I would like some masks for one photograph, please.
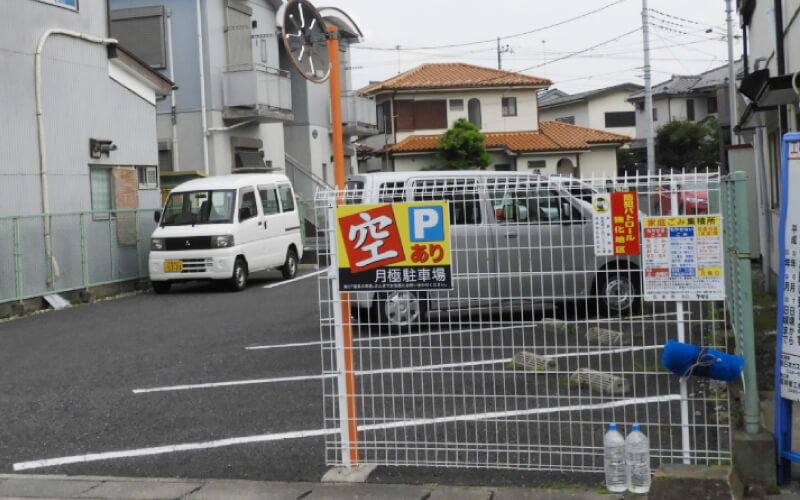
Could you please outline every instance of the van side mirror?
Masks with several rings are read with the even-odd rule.
[[[159,223],[161,218],[161,214],[162,214],[161,210],[155,210],[154,215],[154,221],[157,223]]]
[[[239,210],[239,220],[242,221],[248,219],[252,216],[251,208],[249,207],[241,207]]]

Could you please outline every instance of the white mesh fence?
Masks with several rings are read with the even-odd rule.
[[[326,457],[328,464],[352,464],[355,456],[346,451],[358,449],[357,463],[597,472],[603,469],[602,439],[608,423],[617,422],[626,433],[637,422],[650,439],[653,468],[664,462],[727,463],[730,459],[730,406],[727,385],[692,376],[683,382],[661,365],[664,344],[671,339],[723,351],[731,347],[723,300],[645,300],[641,255],[601,255],[594,231],[607,231],[595,215],[604,211],[597,194],[635,193],[638,224],[651,215],[679,215],[694,223],[719,216],[720,180],[715,174],[587,180],[561,179],[500,172],[422,173],[355,176],[345,192],[320,192],[316,201],[321,266],[330,269],[319,280],[326,427],[343,431],[327,438]],[[445,200],[450,208],[452,290],[362,291],[343,296],[338,292],[337,199],[349,205],[384,205],[390,203]],[[352,408],[347,412],[346,359],[350,353],[353,360]],[[631,236],[612,229],[612,252],[619,236]],[[352,348],[348,347],[347,330],[352,331]],[[697,297],[718,298],[695,290]],[[635,240],[642,243],[642,229]]]

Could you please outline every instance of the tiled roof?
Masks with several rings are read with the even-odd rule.
[[[696,93],[704,91],[712,90],[719,86],[726,84],[728,75],[728,65],[726,64],[697,75],[673,75],[671,79],[652,86],[652,92],[654,96],[661,95],[671,95]],[[742,60],[737,60],[734,64],[737,80],[741,75],[743,69]],[[629,100],[644,99],[644,90],[640,90],[630,95]]]
[[[551,84],[550,80],[522,74],[482,67],[463,63],[428,63],[416,67],[387,80],[373,84],[361,91],[366,94],[373,94],[380,91],[393,90],[467,88],[483,88],[517,86],[528,86],[538,88],[544,88]]]
[[[486,148],[493,148],[505,147],[514,152],[522,152],[572,150],[584,150],[595,144],[612,144],[628,142],[632,139],[627,136],[610,133],[604,131],[552,121],[541,121],[539,130],[514,132],[484,133],[486,137]],[[438,145],[441,135],[412,135],[396,144],[384,148],[378,153],[400,153],[434,151],[438,149]]]

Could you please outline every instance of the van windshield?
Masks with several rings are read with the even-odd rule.
[[[161,226],[232,223],[234,211],[236,194],[236,190],[205,190],[203,191],[195,191],[172,193],[169,197],[165,206]]]

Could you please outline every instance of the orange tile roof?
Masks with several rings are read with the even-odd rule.
[[[468,88],[483,88],[517,86],[527,86],[539,88],[545,88],[550,85],[551,81],[543,78],[462,63],[429,63],[423,64],[389,79],[369,86],[360,92],[367,94],[373,94],[380,91],[393,90]]]
[[[595,144],[609,144],[622,143],[631,141],[631,137],[554,121],[541,121],[539,130],[514,132],[484,133],[486,137],[486,148],[493,148],[504,147],[515,152],[551,151],[568,150],[584,150]],[[412,135],[396,144],[384,148],[378,153],[400,153],[433,151],[438,149],[438,143],[441,135]]]

